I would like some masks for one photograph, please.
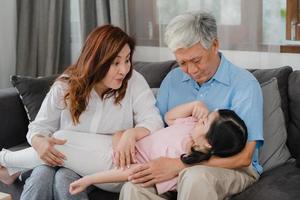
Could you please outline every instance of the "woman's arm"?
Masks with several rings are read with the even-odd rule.
[[[133,123],[136,127],[128,129],[121,134],[118,134],[119,138],[119,142],[113,141],[115,145],[117,143],[114,153],[115,157],[115,162],[116,166],[123,168],[127,165],[128,166],[135,161],[135,142],[140,139],[144,137],[150,133],[155,131],[163,127],[163,122],[158,110],[155,106],[155,99],[152,92],[143,76],[134,70],[132,76],[128,83],[127,89],[128,95],[130,95],[130,99],[132,109],[133,110],[129,111],[133,113]]]
[[[40,158],[49,165],[54,166],[61,165],[65,156],[54,148],[55,144],[61,145],[65,143],[66,141],[56,139],[52,137],[52,134],[59,129],[60,119],[62,110],[65,106],[64,100],[63,100],[66,87],[65,83],[60,81],[56,81],[53,85],[50,90],[47,94],[36,117],[34,121],[30,123],[28,127],[27,140],[37,152]]]
[[[128,169],[123,170],[119,169],[114,169],[106,171],[99,172],[91,175],[85,176],[82,178],[71,183],[69,188],[69,192],[73,195],[77,194],[83,191],[89,186],[93,184],[109,183],[122,182],[127,181],[128,179],[129,174],[131,174],[133,169],[139,166],[137,165],[133,165]]]
[[[137,127],[135,128],[127,129],[127,130],[116,133],[113,137],[113,143],[114,159],[114,163],[116,167],[121,167],[122,170],[125,166],[129,167],[131,163],[136,163],[135,150],[135,142],[146,136],[151,132],[147,129],[142,127]]]
[[[165,114],[165,121],[169,126],[172,125],[177,118],[183,118],[187,117],[192,116],[198,119],[202,118],[207,116],[209,111],[208,110],[204,104],[200,101],[194,101],[192,102],[191,102],[177,106],[170,110]]]

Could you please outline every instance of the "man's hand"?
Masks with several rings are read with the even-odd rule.
[[[66,143],[66,140],[62,140],[52,137],[37,135],[32,138],[32,146],[37,152],[40,158],[41,159],[47,164],[51,166],[61,166],[66,158],[65,155],[60,152],[54,148],[54,145],[62,145]]]
[[[185,168],[185,165],[178,159],[163,157],[159,158],[151,161],[134,169],[128,179],[134,183],[138,184],[142,184],[143,187],[148,187],[160,182],[166,181],[171,179],[177,176],[181,170]]]

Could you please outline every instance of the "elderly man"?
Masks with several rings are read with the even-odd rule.
[[[202,162],[197,165],[191,166],[184,165],[179,159],[165,158],[163,157],[152,161],[137,169],[135,173],[130,177],[131,182],[125,184],[121,192],[120,199],[126,200],[153,199],[163,199],[167,196],[158,196],[155,189],[154,184],[160,182],[179,176],[179,180],[177,186],[178,195],[177,199],[182,200],[190,199],[207,200],[223,199],[244,190],[244,189],[258,180],[259,176],[262,172],[262,168],[258,162],[258,151],[263,142],[263,135],[262,94],[260,86],[256,79],[247,71],[236,66],[227,60],[219,51],[219,44],[217,36],[217,27],[215,18],[211,15],[207,13],[188,13],[180,15],[175,18],[168,24],[165,35],[167,45],[174,53],[179,67],[171,71],[162,82],[157,99],[157,104],[162,116],[169,110],[177,105],[196,100],[204,102],[210,110],[225,108],[234,110],[245,122],[247,126],[249,135],[246,146],[242,152],[229,158],[221,158],[214,156],[206,162]]]

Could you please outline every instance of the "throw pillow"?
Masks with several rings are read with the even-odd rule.
[[[284,113],[286,125],[288,124],[289,120],[289,116],[288,101],[289,103],[287,91],[288,91],[288,78],[290,74],[293,70],[292,67],[286,66],[282,67],[270,69],[253,69],[249,70],[257,79],[260,83],[262,83],[266,82],[271,79],[271,78],[276,77],[281,98],[281,106]]]
[[[39,78],[25,77],[14,75],[10,77],[12,85],[16,88],[19,95],[23,103],[25,110],[26,110],[28,119],[30,122],[34,120],[39,110],[43,100],[45,97],[55,79],[59,76],[57,75]]]
[[[289,151],[286,145],[287,134],[283,112],[281,108],[281,99],[276,78],[272,78],[272,79],[266,82],[261,84],[263,95],[263,106],[264,111],[263,115],[264,121],[264,145],[260,148],[259,157],[260,164],[263,166],[264,171],[268,170],[286,162],[291,156]]]

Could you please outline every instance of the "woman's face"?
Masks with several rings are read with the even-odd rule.
[[[131,52],[130,48],[128,44],[126,44],[119,53],[110,66],[109,70],[103,80],[100,82],[105,89],[112,89],[116,90],[120,88],[125,77],[130,70],[131,65],[130,58],[130,52]]]
[[[199,120],[191,133],[191,136],[194,144],[194,148],[197,150],[202,150],[210,148],[210,146],[205,136],[208,132],[213,122],[217,119],[219,115],[217,111],[215,111],[210,113],[209,113],[208,117],[203,119]]]

